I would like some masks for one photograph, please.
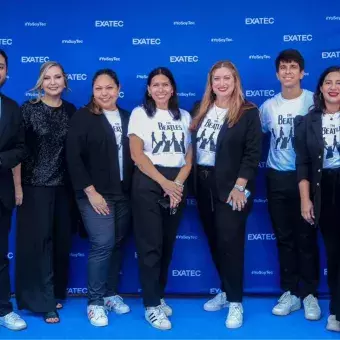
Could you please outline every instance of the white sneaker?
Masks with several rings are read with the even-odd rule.
[[[164,299],[161,299],[161,305],[164,312],[166,316],[171,316],[172,314],[172,308],[168,305],[166,303]]]
[[[229,302],[227,300],[226,293],[224,292],[220,292],[222,293],[218,293],[213,299],[211,299],[205,303],[203,307],[205,311],[210,311],[208,312],[216,311],[220,310],[229,306]]]
[[[319,320],[321,317],[321,310],[319,306],[317,298],[315,297],[311,294],[308,295],[308,296],[303,299],[303,303],[305,312],[305,318],[308,320],[314,320],[312,321]]]
[[[171,323],[167,317],[161,305],[160,305],[156,307],[148,307],[145,312],[145,319],[155,328],[162,330],[167,330],[171,329]]]
[[[107,326],[108,324],[108,320],[104,306],[94,305],[89,305],[87,308],[88,319],[93,326],[100,327]]]
[[[330,331],[340,332],[340,322],[336,320],[336,316],[335,315],[331,315],[328,317],[328,321],[327,324],[326,329]]]
[[[26,322],[17,314],[13,312],[11,312],[2,317],[0,317],[0,326],[3,326],[11,330],[13,330],[17,331],[25,329],[27,326]]]
[[[301,307],[301,299],[294,295],[291,295],[290,291],[288,291],[281,295],[281,296],[279,300],[278,299],[278,304],[273,308],[272,312],[274,315],[283,316],[290,314],[291,312],[299,310]]]
[[[241,303],[230,303],[228,316],[227,317],[225,324],[227,328],[231,328],[233,329],[241,327],[243,323],[243,308]]]
[[[105,308],[109,311],[113,311],[117,314],[124,314],[130,312],[130,307],[126,304],[124,302],[122,297],[118,295],[113,295],[115,296],[105,297],[104,300],[104,304]]]

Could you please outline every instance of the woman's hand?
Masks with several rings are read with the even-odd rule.
[[[232,209],[235,210],[242,211],[245,206],[246,202],[247,204],[247,199],[244,192],[242,192],[235,188],[233,188],[230,193],[227,200],[227,203],[231,203],[229,202],[232,201]]]
[[[301,214],[302,216],[309,224],[314,225],[314,218],[315,220],[314,211],[314,207],[312,201],[308,198],[301,200]]]
[[[22,186],[20,185],[16,185],[15,188],[15,202],[17,206],[21,206],[23,201],[23,193]]]
[[[160,184],[162,188],[166,195],[170,196],[170,205],[171,203],[171,198],[177,206],[180,202],[182,198],[183,187],[180,186],[174,182],[169,180],[165,179]]]
[[[106,201],[105,200],[102,195],[95,191],[90,191],[92,192],[87,193],[87,198],[88,196],[89,201],[96,213],[103,215],[108,215],[110,212]]]

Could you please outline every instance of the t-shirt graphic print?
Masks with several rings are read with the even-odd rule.
[[[322,131],[324,146],[324,153],[323,168],[332,169],[340,167],[340,112],[332,114],[326,114],[322,116]]]

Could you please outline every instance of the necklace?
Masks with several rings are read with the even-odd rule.
[[[224,117],[227,111],[227,109],[221,109],[220,107],[220,112],[218,113],[217,107],[214,103],[214,109],[216,117],[218,121],[223,117]]]
[[[325,110],[323,114],[324,116],[328,115],[330,120],[337,119],[340,117],[340,111],[335,112],[333,113],[326,111]]]

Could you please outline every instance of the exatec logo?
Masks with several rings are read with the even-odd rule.
[[[231,38],[225,37],[223,38],[212,38],[210,39],[211,43],[227,43],[235,41]]]
[[[174,269],[176,270],[172,270],[172,276],[175,277],[200,277],[201,275],[201,270],[189,270],[191,269],[183,270],[185,269],[181,270]]]
[[[257,55],[259,54],[255,55],[249,55],[249,59],[256,60],[267,60],[271,59],[271,56],[265,54],[261,55]]]
[[[245,24],[248,25],[271,25],[275,23],[275,19],[272,17],[247,17],[249,18],[245,18]]]
[[[63,44],[83,44],[83,40],[77,39],[64,39],[60,42]]]
[[[99,57],[99,61],[104,62],[118,62],[120,61],[120,57]]]
[[[340,51],[324,51],[326,52],[322,52],[322,59],[335,59],[340,58]]]
[[[199,62],[199,57],[197,56],[170,56],[170,62],[173,63],[195,63]]]
[[[69,256],[72,257],[76,258],[81,257],[85,257],[85,255],[86,254],[82,253],[78,252],[80,253],[70,253]]]
[[[83,81],[87,80],[87,74],[67,74],[67,78],[68,80],[77,81]]]
[[[108,28],[120,28],[124,27],[124,21],[120,20],[112,20],[106,21],[96,20],[95,23],[95,27],[98,28],[103,28],[101,27]]]
[[[24,25],[26,27],[46,27],[47,25],[47,23],[45,22],[25,22]]]
[[[260,161],[258,165],[259,168],[264,169],[262,168],[267,168],[268,166],[266,161]]]
[[[160,45],[161,43],[161,39],[159,38],[132,38],[132,45]]]
[[[0,46],[11,46],[13,44],[13,40],[9,38],[0,38]]]
[[[210,288],[209,293],[213,295],[215,295],[221,293],[222,293],[222,292],[221,288]]]
[[[143,79],[144,80],[148,78],[148,75],[144,74],[137,74],[136,77],[136,79]]]
[[[67,288],[67,294],[72,295],[83,295],[87,294],[88,291],[87,288]]]
[[[313,38],[312,34],[296,34],[294,35],[284,35],[283,37],[283,41],[286,42],[310,42],[314,39]]]
[[[8,252],[7,257],[10,261],[12,259],[14,258],[14,253],[12,252]]]
[[[21,59],[21,63],[44,63],[50,60],[48,56],[22,56]]]
[[[246,90],[246,97],[271,97],[275,95],[275,91],[274,90],[266,89],[262,89],[258,90]]]
[[[198,236],[196,235],[176,235],[176,239],[179,240],[189,240],[187,241],[193,240],[197,240],[198,238]]]
[[[267,270],[253,270],[252,272],[251,270],[251,275],[256,275],[267,276],[271,276],[275,273],[273,271]]]
[[[188,92],[180,92],[176,94],[178,95],[176,96],[183,97],[196,97],[196,93]]]
[[[193,21],[174,21],[173,24],[175,26],[192,26],[197,24]]]
[[[256,234],[248,234],[248,241],[272,241],[276,240],[276,238],[274,234],[272,233],[260,233]]]

